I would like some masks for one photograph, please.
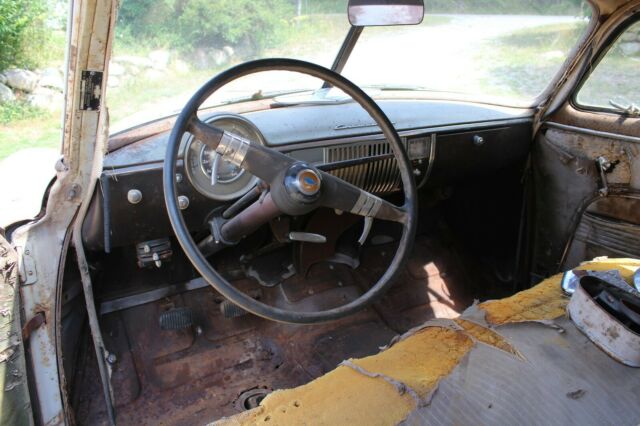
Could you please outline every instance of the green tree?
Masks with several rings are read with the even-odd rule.
[[[200,47],[221,47],[225,45],[247,45],[253,50],[258,51],[277,42],[281,33],[279,30],[289,24],[289,20],[295,16],[296,10],[294,0],[123,0],[118,17],[120,33],[151,46],[173,47],[185,51]]]
[[[0,71],[12,66],[27,67],[34,67],[39,65],[39,58],[36,51],[46,40],[45,18],[47,9],[45,0],[0,0]]]

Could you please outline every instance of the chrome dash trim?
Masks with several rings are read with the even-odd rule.
[[[429,155],[427,168],[423,178],[418,185],[418,189],[421,189],[427,182],[432,172],[434,165],[436,157],[436,152],[437,136],[434,132],[431,136]]]

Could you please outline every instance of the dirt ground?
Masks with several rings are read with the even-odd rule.
[[[32,218],[39,212],[44,192],[48,184],[55,175],[54,165],[59,155],[59,150],[50,148],[30,148],[19,151],[0,161],[0,227],[4,228],[8,225],[19,220]]]

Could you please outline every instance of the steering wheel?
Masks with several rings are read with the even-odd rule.
[[[416,188],[409,159],[398,134],[388,118],[374,101],[353,83],[337,73],[318,65],[294,59],[262,59],[241,64],[222,72],[209,81],[196,92],[178,116],[169,138],[163,169],[163,187],[168,215],[176,236],[186,255],[201,276],[223,296],[246,311],[268,319],[287,323],[310,324],[338,319],[359,311],[372,303],[388,289],[409,255],[415,235],[417,217]],[[233,244],[256,229],[283,214],[294,216],[306,214],[319,207],[327,207],[361,216],[397,222],[403,225],[402,235],[396,252],[387,270],[370,289],[353,301],[335,308],[313,312],[287,310],[262,303],[234,287],[211,266],[190,234],[178,204],[176,184],[176,164],[182,138],[187,131],[225,159],[256,176],[269,186],[269,193],[229,220],[215,219],[212,233],[216,242],[221,248]],[[393,151],[401,176],[405,200],[403,206],[396,206],[376,196],[302,161],[298,161],[275,150],[206,124],[197,117],[198,109],[206,99],[223,86],[243,76],[264,71],[291,71],[312,76],[322,80],[343,91],[366,110],[380,128]]]

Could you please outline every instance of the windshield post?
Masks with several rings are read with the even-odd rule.
[[[339,74],[341,73],[350,55],[362,32],[364,27],[360,26],[351,26],[335,58],[331,70]],[[328,88],[332,87],[330,83],[324,82],[322,88]]]

